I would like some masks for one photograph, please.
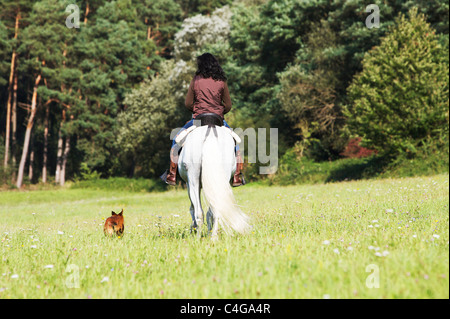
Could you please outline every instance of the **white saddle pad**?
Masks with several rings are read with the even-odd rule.
[[[175,141],[180,147],[183,147],[185,142],[186,138],[190,132],[191,132],[198,127],[194,125],[181,132],[176,136]],[[241,143],[241,139],[240,138],[235,132],[230,129],[229,129],[225,131],[228,131],[234,139],[237,145]]]

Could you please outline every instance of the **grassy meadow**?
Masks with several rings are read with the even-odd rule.
[[[287,298],[449,298],[449,174],[426,177],[352,181],[313,185],[277,186],[248,185],[233,189],[238,202],[251,218],[253,229],[249,234],[231,236],[221,233],[219,240],[214,242],[204,235],[200,240],[190,233],[189,199],[186,191],[181,188],[160,192],[80,188],[0,192],[0,299],[17,298]],[[123,238],[107,239],[103,233],[104,219],[123,208],[125,217],[125,233]]]

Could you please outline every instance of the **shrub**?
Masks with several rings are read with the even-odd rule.
[[[409,11],[409,20],[403,14],[396,20],[396,26],[390,29],[390,33],[384,38],[379,46],[366,53],[363,62],[363,71],[355,77],[348,90],[349,103],[346,108],[345,113],[348,118],[348,124],[351,132],[363,138],[362,146],[376,149],[382,154],[388,154],[393,156],[403,153],[408,153],[414,155],[427,139],[433,139],[448,134],[449,105],[448,90],[449,85],[448,60],[448,48],[441,47],[438,37],[422,15],[417,13],[416,8]]]

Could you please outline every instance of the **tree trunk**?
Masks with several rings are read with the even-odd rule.
[[[38,75],[36,78],[33,90],[32,100],[30,114],[28,120],[24,141],[24,143],[21,160],[19,166],[16,187],[21,188],[23,181],[23,177],[24,171],[29,145],[31,135],[31,131],[33,127],[35,115],[36,115],[37,103],[37,91],[39,83],[41,79],[41,75]]]
[[[12,91],[14,76],[16,72],[16,58],[17,54],[15,48],[14,48],[12,53],[10,73],[8,90],[7,109],[6,125],[5,144],[4,165],[5,169],[8,167],[10,143],[10,136],[11,126],[10,128],[11,120],[11,111]],[[20,11],[16,14],[15,28],[15,32],[14,39],[17,39],[19,27],[20,15]]]
[[[49,121],[49,104],[47,104],[46,107],[44,123],[44,142],[43,157],[42,178],[42,182],[45,184],[47,181],[47,174],[48,146],[48,141]]]
[[[34,156],[35,155],[34,148],[34,135],[32,132],[30,140],[30,149],[29,164],[29,168],[28,175],[30,182],[31,182],[33,178],[33,174]]]
[[[66,136],[65,142],[65,146],[63,155],[61,168],[60,175],[60,185],[63,186],[64,186],[65,182],[65,176],[67,159],[70,149],[70,136]]]
[[[57,185],[60,181],[61,164],[62,160],[63,143],[62,130],[62,124],[64,123],[61,123],[61,124],[58,135],[58,139],[57,156],[56,168],[55,177],[55,182]]]
[[[86,9],[85,13],[84,24],[86,25],[88,21],[87,17],[90,11],[89,4],[89,2],[87,2],[86,5]]]
[[[14,79],[13,94],[12,115],[11,121],[12,123],[12,131],[11,156],[12,162],[14,169],[16,166],[17,156],[16,152],[17,146],[16,136],[17,138],[17,101],[18,81],[18,77],[17,68],[15,74]],[[15,172],[14,170],[13,177],[14,179],[15,177]]]

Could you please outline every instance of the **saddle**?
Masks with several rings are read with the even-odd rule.
[[[203,126],[208,125],[209,127],[214,126],[223,126],[223,118],[218,115],[214,113],[204,113],[199,115],[194,119],[194,123],[197,124],[196,122],[200,121],[200,126]]]
[[[219,115],[212,113],[205,113],[196,117],[194,121],[194,125],[183,131],[179,133],[175,139],[175,142],[181,147],[183,148],[187,135],[200,126],[204,126],[208,125],[209,128],[216,126],[223,126],[223,119]],[[240,137],[233,131],[229,128],[229,132],[237,144],[241,143]]]

